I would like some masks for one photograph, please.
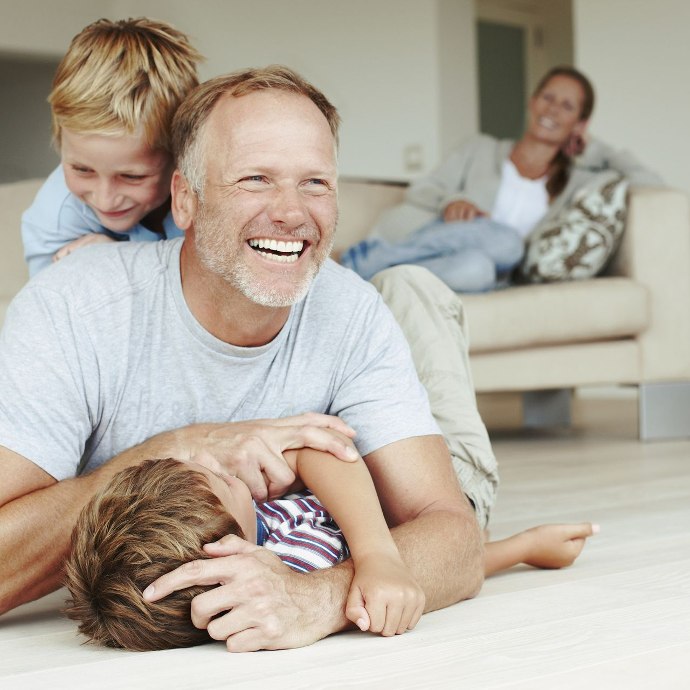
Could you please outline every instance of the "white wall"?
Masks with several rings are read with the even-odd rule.
[[[557,64],[573,64],[573,51],[572,0],[476,0],[476,16],[483,20],[521,27],[526,33],[526,95],[531,94],[547,70]]]
[[[476,66],[476,16],[473,2],[462,0],[440,0],[438,7],[438,58],[439,70],[438,74],[440,89],[439,98],[440,104],[439,141],[438,159],[433,161],[431,156],[424,160],[425,168],[432,167],[452,148],[471,135],[477,132],[479,124],[479,109],[478,78]]]
[[[72,37],[85,25],[108,14],[109,0],[0,0],[0,52],[10,52],[20,54],[54,56],[63,54]]]
[[[284,62],[293,66],[322,88],[340,109],[344,118],[341,152],[341,172],[356,176],[407,179],[431,168],[452,145],[477,130],[477,108],[473,0],[265,0],[253,3],[235,0],[0,0],[0,53],[61,56],[72,37],[86,24],[103,15],[115,18],[147,14],[171,21],[189,34],[208,59],[201,73],[205,77],[249,64]],[[594,133],[618,146],[629,148],[675,186],[690,191],[690,4],[685,0],[573,0],[575,62],[594,79],[599,99],[592,126]],[[404,157],[407,146],[416,146],[421,152],[421,171],[405,170]],[[1,158],[7,159],[9,146],[20,146],[15,133],[4,125],[0,135]],[[546,20],[547,29],[563,17],[564,0],[558,0],[561,9]],[[13,100],[5,95],[3,110]]]
[[[146,14],[167,20],[189,33],[208,60],[202,71],[206,77],[250,65],[263,65],[275,62],[291,65],[322,89],[339,109],[343,118],[340,163],[341,174],[376,178],[407,179],[420,171],[405,169],[405,153],[409,146],[419,151],[422,170],[438,162],[448,133],[447,121],[455,120],[455,137],[474,132],[476,121],[465,113],[476,111],[476,98],[472,90],[468,99],[460,95],[474,76],[442,84],[440,66],[443,61],[473,59],[472,49],[467,55],[453,47],[470,45],[473,34],[473,0],[365,0],[329,1],[297,0],[248,3],[243,0],[205,0],[193,3],[182,0],[113,0],[114,15]],[[439,32],[450,22],[457,22],[452,48],[440,45]],[[474,62],[470,62],[468,73],[474,75]],[[455,68],[462,71],[462,63]]]
[[[146,15],[169,21],[190,35],[195,46],[208,58],[201,71],[204,78],[245,66],[280,62],[294,67],[325,92],[342,113],[340,174],[374,178],[409,179],[435,165],[448,147],[476,130],[476,99],[473,0],[264,0],[252,3],[245,0],[21,0],[0,0],[0,50],[62,54],[73,35],[89,22],[101,16],[116,18]],[[420,169],[405,169],[405,156],[410,146],[419,154]]]
[[[690,192],[690,4],[685,0],[574,0],[575,46],[576,62],[592,79],[596,87],[598,100],[591,129],[595,134],[616,145],[630,149],[642,160],[661,174],[669,184]]]
[[[539,5],[542,19],[544,50],[547,56],[548,66],[573,63],[573,36],[572,13],[572,0],[542,0]]]
[[[249,64],[289,63],[322,88],[343,114],[341,172],[356,176],[406,179],[431,168],[453,144],[477,130],[477,108],[473,0],[264,0],[252,3],[237,0],[0,0],[0,53],[61,56],[71,39],[85,24],[101,16],[116,18],[147,14],[171,21],[190,34],[208,60],[201,73],[205,77]],[[594,79],[599,98],[592,131],[614,144],[629,148],[675,186],[690,191],[690,5],[684,0],[573,0],[576,63]],[[409,145],[421,150],[421,171],[405,170],[404,154]],[[1,158],[7,158],[7,147],[22,144],[5,124],[0,132]],[[547,29],[562,19],[566,0],[549,1],[559,11],[545,20]],[[4,98],[3,109],[12,100]]]

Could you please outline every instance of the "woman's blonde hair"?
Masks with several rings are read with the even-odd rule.
[[[244,536],[234,517],[228,513],[210,487],[206,476],[188,465],[172,459],[146,460],[140,465],[122,470],[83,509],[73,530],[71,549],[65,568],[65,583],[71,595],[66,611],[70,618],[79,622],[79,630],[92,641],[108,646],[140,651],[192,646],[212,641],[205,630],[196,629],[191,620],[191,599],[208,588],[195,586],[176,592],[157,602],[149,603],[143,600],[142,592],[155,579],[189,561],[208,557],[201,547],[229,533]]]
[[[101,19],[87,26],[73,39],[67,52],[59,64],[48,100],[51,106],[53,139],[56,147],[60,147],[62,127],[81,133],[118,134],[134,134],[140,132],[151,149],[171,152],[169,132],[173,115],[184,98],[198,83],[197,64],[202,58],[189,42],[186,35],[166,23],[144,18],[116,21]]]

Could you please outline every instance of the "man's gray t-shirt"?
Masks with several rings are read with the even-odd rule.
[[[311,411],[337,415],[357,431],[356,444],[362,456],[402,438],[440,433],[430,412],[426,393],[418,380],[404,337],[376,290],[349,271],[329,261],[318,274],[307,296],[292,308],[287,323],[273,341],[264,346],[248,348],[232,346],[210,335],[190,313],[182,293],[179,265],[180,240],[154,243],[133,243],[85,248],[39,274],[19,293],[9,309],[0,339],[0,444],[29,459],[59,480],[89,470],[157,433],[197,423],[281,417]]]

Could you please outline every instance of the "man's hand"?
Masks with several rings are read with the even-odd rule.
[[[342,614],[331,605],[334,583],[321,577],[337,570],[333,568],[306,575],[295,572],[265,548],[253,545],[236,536],[231,535],[203,548],[214,558],[189,562],[153,582],[142,594],[145,601],[156,601],[176,591],[195,585],[219,585],[193,598],[191,609],[192,621],[197,628],[206,629],[213,639],[225,640],[228,651],[238,652],[292,648],[309,645],[345,625]],[[346,590],[349,583],[349,573],[346,569],[338,578]]]
[[[78,238],[61,247],[52,257],[52,261],[56,262],[78,249],[93,244],[115,242],[117,241],[104,234],[98,233],[89,233]]]
[[[209,456],[221,464],[225,470],[237,476],[247,484],[255,500],[262,501],[283,496],[296,480],[293,468],[289,467],[283,456],[284,451],[306,447],[327,452],[344,461],[355,461],[360,457],[350,440],[356,433],[338,417],[316,413],[307,413],[291,417],[213,424],[194,425],[181,430],[183,446],[175,456],[179,459],[209,462]]]
[[[468,201],[462,200],[458,200],[448,204],[444,210],[443,219],[445,222],[458,221],[465,221],[472,220],[478,217],[488,216],[487,213]]]

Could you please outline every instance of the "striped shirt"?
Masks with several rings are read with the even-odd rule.
[[[257,544],[265,547],[277,554],[285,564],[298,571],[304,572],[331,567],[349,556],[347,545],[337,524],[319,501],[308,491],[288,495],[283,498],[255,505],[257,517]]]

